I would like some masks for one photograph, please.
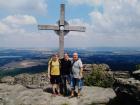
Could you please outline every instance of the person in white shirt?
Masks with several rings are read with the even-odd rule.
[[[69,97],[74,97],[74,95],[76,84],[78,87],[78,91],[77,95],[79,98],[81,94],[80,93],[82,89],[83,83],[83,65],[81,59],[78,58],[78,53],[73,53],[73,58],[71,62],[72,62],[71,78],[71,96]]]

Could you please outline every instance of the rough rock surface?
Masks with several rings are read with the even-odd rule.
[[[85,76],[91,74],[93,70],[99,70],[106,71],[110,71],[111,70],[109,66],[106,64],[85,64],[83,65],[84,69],[84,74]]]
[[[43,72],[41,73],[33,74],[29,74],[25,73],[14,76],[16,77],[7,76],[5,77],[0,80],[0,83],[15,84],[20,84],[26,87],[31,88],[43,88],[47,85],[49,84],[49,79],[47,77],[47,73]],[[84,76],[88,75],[89,74],[94,70],[99,69],[97,70],[102,70],[109,71],[110,69],[108,65],[104,64],[84,64]]]
[[[133,104],[138,105],[140,104],[140,79],[138,79],[139,77],[139,69],[138,71],[134,71],[132,75],[128,72],[130,71],[119,71],[113,72],[113,73],[115,80],[114,89],[116,93],[118,98],[123,102],[127,103],[129,105]]]
[[[114,85],[114,89],[118,97],[121,97],[124,102],[124,100],[128,101],[128,97],[130,98],[129,102],[131,99],[135,102],[138,103],[140,103],[140,81],[135,79],[136,78],[127,78],[129,79],[123,78],[116,78],[116,81]]]
[[[95,103],[97,105],[105,105],[107,103],[116,96],[115,91],[114,93],[113,89],[109,88],[91,87],[84,87],[82,92],[83,96],[80,96],[82,97],[78,99],[76,98],[72,98],[70,99],[67,97],[60,96],[52,97],[50,93],[46,92],[41,89],[29,89],[19,84],[16,85],[0,84],[0,105],[86,105]]]
[[[114,78],[130,78],[130,75],[129,71],[112,71],[113,73]]]
[[[137,70],[133,72],[133,76],[137,79],[140,80],[140,70]]]
[[[15,78],[10,76],[5,76],[7,77],[3,77],[0,81],[1,83],[5,83],[13,85],[15,81]]]
[[[43,88],[47,85],[49,84],[49,79],[47,78],[47,74],[45,73],[40,73],[36,74],[20,74],[14,77],[8,76],[5,77],[0,80],[0,83],[15,84],[20,84],[26,87],[31,88]]]

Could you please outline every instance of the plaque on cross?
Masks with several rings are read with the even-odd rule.
[[[67,33],[68,34],[69,31],[74,31],[85,32],[86,28],[82,26],[70,26],[68,22],[66,21],[65,20],[65,4],[61,4],[60,15],[60,20],[56,23],[59,25],[38,25],[38,29],[41,30],[54,30],[55,32],[59,37],[59,54],[60,58],[63,58],[64,54],[64,37]]]

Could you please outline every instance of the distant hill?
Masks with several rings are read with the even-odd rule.
[[[127,70],[130,71],[134,71],[137,64],[140,64],[140,49],[138,48],[67,48],[64,50],[70,54],[70,57],[72,57],[73,52],[78,52],[80,57],[82,60],[84,64],[91,64],[95,63],[98,64],[105,63],[103,64],[108,64],[113,71],[119,70],[123,71]],[[47,67],[48,60],[51,56],[53,54],[57,52],[57,49],[48,50],[44,49],[35,49],[31,48],[33,49],[0,49],[0,75],[7,74],[14,74],[13,72],[15,69],[16,73],[25,72],[33,73],[38,72],[46,71]],[[13,71],[10,71],[11,70]],[[5,72],[7,73],[4,73]]]

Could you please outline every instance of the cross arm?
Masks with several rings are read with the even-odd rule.
[[[59,30],[59,26],[51,25],[38,25],[38,29],[41,30]]]
[[[65,26],[65,30],[72,31],[74,31],[85,32],[86,28],[87,27],[77,26]]]

